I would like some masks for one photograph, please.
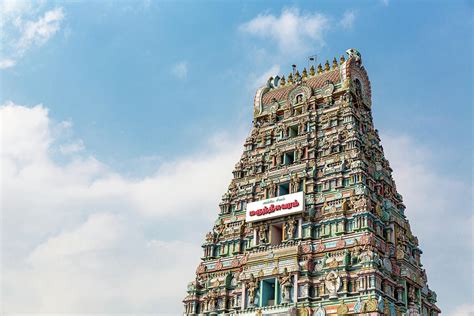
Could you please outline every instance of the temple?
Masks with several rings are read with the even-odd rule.
[[[219,205],[217,220],[202,245],[203,254],[194,280],[188,284],[183,315],[378,315],[411,315],[436,316],[441,312],[436,305],[436,293],[428,288],[426,274],[420,261],[421,251],[417,237],[412,234],[401,194],[397,193],[389,163],[385,157],[378,133],[373,124],[371,109],[371,87],[360,53],[354,49],[349,49],[346,56],[300,71],[295,69],[287,76],[269,78],[266,85],[256,91],[253,108],[253,127],[245,142],[242,156],[235,166],[232,180]]]

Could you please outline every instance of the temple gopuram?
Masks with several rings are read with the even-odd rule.
[[[242,156],[235,166],[232,180],[219,205],[218,218],[202,244],[203,254],[194,280],[189,283],[184,301],[185,315],[298,315],[319,316],[332,315],[410,315],[436,316],[441,312],[436,305],[436,293],[428,287],[426,273],[420,261],[421,251],[417,237],[412,234],[401,194],[397,193],[390,165],[385,157],[378,132],[374,127],[371,111],[371,86],[359,52],[349,48],[346,57],[300,71],[295,68],[288,76],[269,77],[266,85],[257,90],[254,100],[252,129],[245,142]]]

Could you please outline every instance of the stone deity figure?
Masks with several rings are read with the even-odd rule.
[[[290,299],[290,290],[292,285],[291,284],[291,275],[289,275],[287,268],[284,268],[283,274],[279,277],[279,282],[282,289],[281,296],[282,294],[282,302],[284,303],[288,303]]]
[[[298,191],[299,184],[299,180],[297,176],[293,176],[290,181],[290,192],[293,193]]]
[[[377,216],[382,217],[382,208],[380,203],[378,202],[375,207],[375,211]]]
[[[216,301],[218,294],[215,289],[209,293],[210,297],[209,295],[208,307],[208,311],[214,311],[216,306]]]
[[[258,231],[258,235],[259,237],[260,243],[266,243],[267,241],[266,232],[266,228],[263,226],[261,226]]]
[[[253,274],[251,274],[250,277],[249,281],[247,282],[246,286],[248,290],[249,306],[252,307],[254,306],[255,296],[255,291],[257,287],[257,282]]]
[[[292,239],[294,238],[294,234],[296,223],[295,219],[292,219],[285,223],[286,232],[287,236],[287,239]]]
[[[336,272],[332,271],[326,276],[325,281],[325,286],[328,290],[330,295],[330,297],[334,297],[336,295],[340,288],[341,284],[341,279],[337,274]]]
[[[271,198],[275,197],[276,193],[276,184],[272,182],[269,186],[268,191],[268,196]]]
[[[412,286],[409,287],[408,300],[411,302],[416,302],[416,299],[415,288]]]
[[[341,207],[342,211],[347,211],[349,209],[349,205],[348,204],[347,199],[344,199],[342,202]]]
[[[304,158],[305,149],[301,146],[298,146],[297,152],[297,156],[298,160],[303,160]]]
[[[278,149],[275,153],[275,161],[277,166],[281,165],[282,163],[282,155],[281,155],[279,150]]]

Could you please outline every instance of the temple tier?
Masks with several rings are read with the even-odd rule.
[[[233,172],[234,177],[220,204],[220,211],[214,227],[205,237],[202,260],[196,271],[196,278],[188,286],[184,315],[395,315],[423,315],[436,316],[440,311],[436,304],[436,294],[427,286],[427,277],[420,261],[421,250],[406,218],[402,196],[397,192],[389,162],[385,159],[379,136],[372,122],[370,83],[359,52],[349,48],[347,61],[344,56],[300,73],[295,69],[286,77],[271,77],[265,86],[258,89],[255,96],[253,128],[244,145],[244,151]]]

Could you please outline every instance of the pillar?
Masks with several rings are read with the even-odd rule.
[[[301,216],[298,220],[298,238],[300,238],[301,240],[302,236],[302,219]]]
[[[257,232],[255,227],[253,230],[253,246],[257,246]]]
[[[246,308],[246,291],[245,282],[242,282],[241,301],[241,308],[244,309]]]
[[[293,303],[296,303],[298,300],[298,276],[299,275],[295,274],[293,279],[294,279],[293,287],[294,289],[294,299]]]

